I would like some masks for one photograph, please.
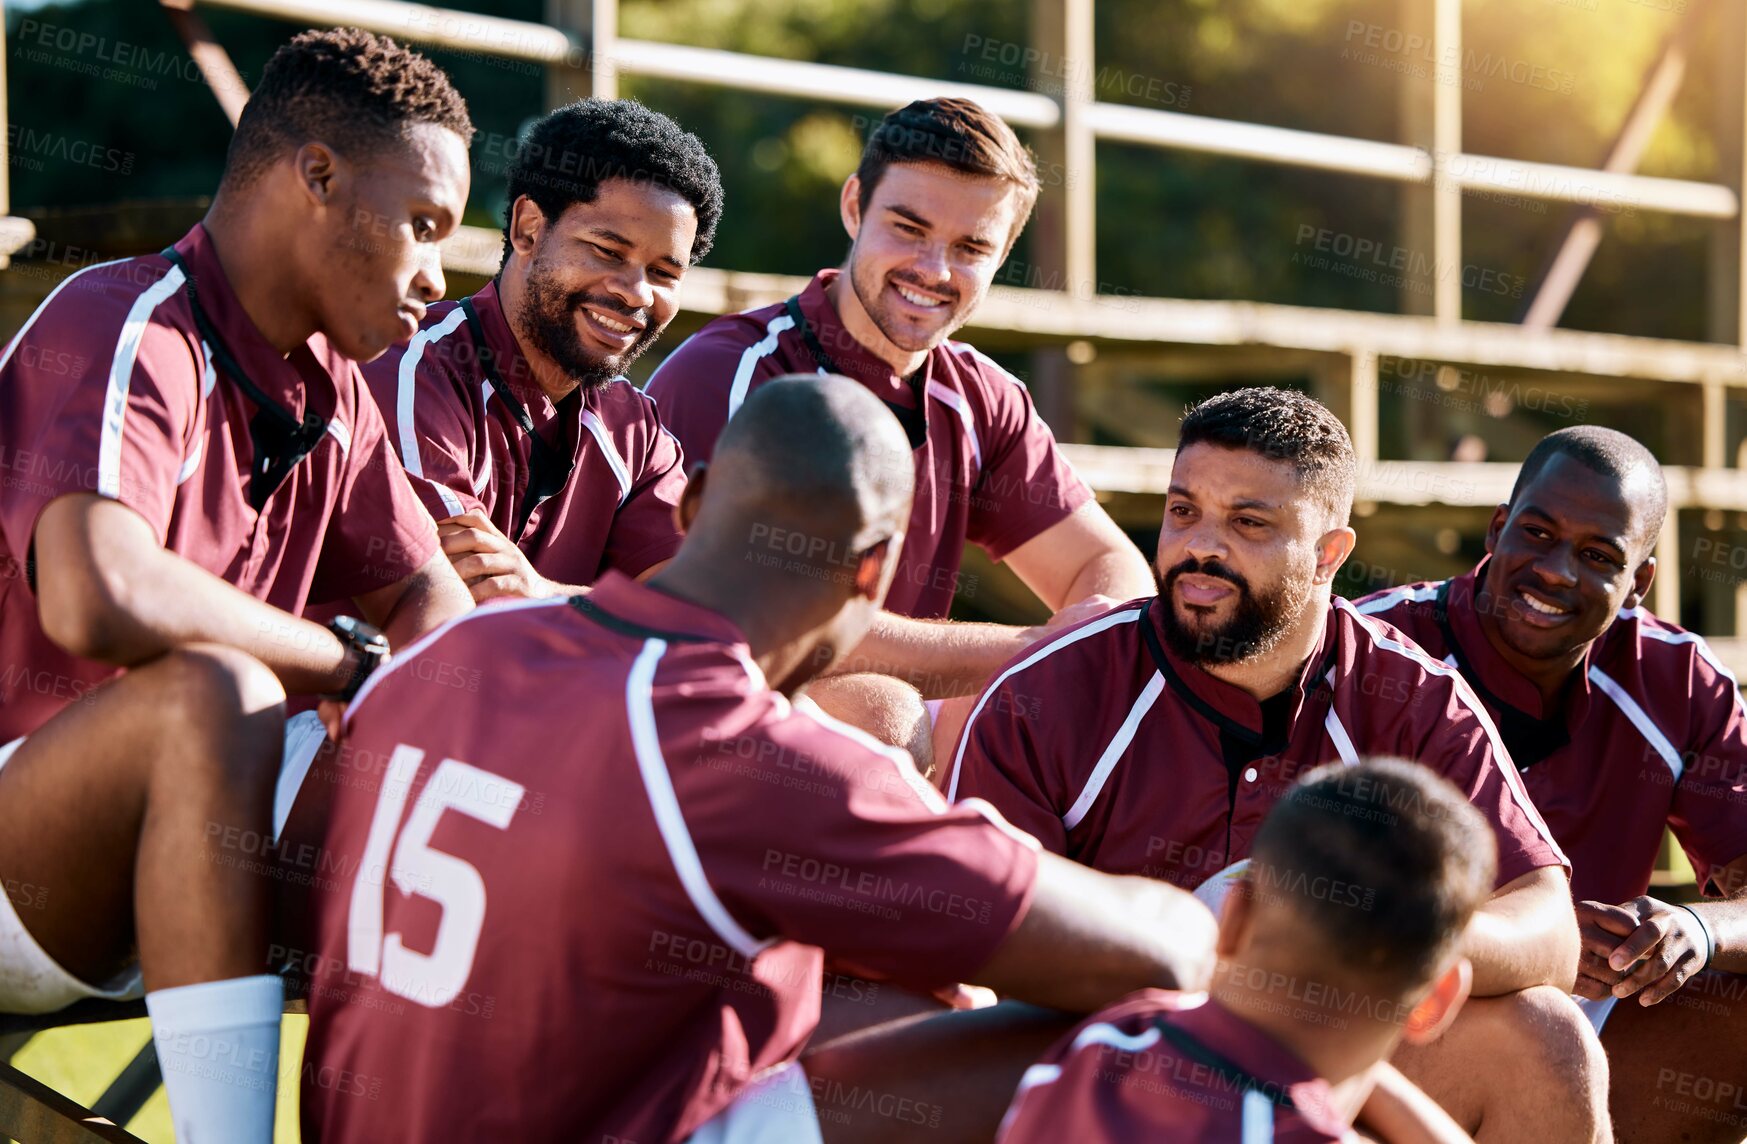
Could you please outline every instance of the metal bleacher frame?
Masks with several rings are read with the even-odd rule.
[[[1404,140],[1379,142],[1101,101],[1094,94],[1093,0],[1030,0],[1032,81],[1023,91],[620,37],[617,0],[546,0],[546,23],[530,23],[394,0],[159,0],[233,123],[247,90],[199,16],[200,9],[224,9],[315,26],[354,25],[419,44],[531,63],[546,68],[548,105],[584,96],[615,97],[623,75],[883,111],[913,98],[952,93],[972,97],[1025,132],[1046,168],[1075,173],[1046,187],[1038,205],[1022,287],[996,285],[969,329],[1030,349],[1033,396],[1078,469],[1102,495],[1154,497],[1166,489],[1170,450],[1079,443],[1075,381],[1087,347],[1149,348],[1203,360],[1254,362],[1258,353],[1304,366],[1319,396],[1347,420],[1361,460],[1359,497],[1376,505],[1491,506],[1507,494],[1515,465],[1387,460],[1380,448],[1381,361],[1409,358],[1445,369],[1515,372],[1592,385],[1669,385],[1679,396],[1661,411],[1695,445],[1667,472],[1676,508],[1747,512],[1747,476],[1729,455],[1728,404],[1731,392],[1747,389],[1747,235],[1742,224],[1742,191],[1747,182],[1747,5],[1733,0],[1696,0],[1671,34],[1602,170],[1470,154],[1462,148],[1461,0],[1399,0],[1395,32],[1427,46],[1425,73],[1399,79]],[[1105,288],[1095,267],[1095,173],[1099,142],[1127,144],[1329,172],[1396,183],[1402,197],[1401,246],[1429,253],[1433,271],[1419,289],[1403,289],[1400,315],[1245,302],[1147,298]],[[1618,204],[1710,222],[1708,343],[1552,329],[1600,236],[1599,209]],[[1462,266],[1461,203],[1472,192],[1564,203],[1573,211],[1567,234],[1519,325],[1464,321],[1460,275],[1435,270]],[[1713,135],[1720,158],[1718,183],[1634,174],[1643,144],[1668,106],[1689,54],[1716,52],[1721,80]],[[139,1015],[133,1010],[107,1009],[37,1021],[0,1017],[0,1129],[32,1144],[134,1139],[6,1065],[8,1038],[52,1024]],[[682,300],[691,314],[715,315],[779,301],[803,287],[803,278],[704,267],[689,271]],[[1671,513],[1661,541],[1652,607],[1663,616],[1679,615],[1683,557],[1678,513]],[[484,276],[497,270],[501,240],[495,231],[466,227],[448,242],[444,263],[450,271]],[[36,235],[30,221],[10,215],[6,134],[0,131],[0,269]],[[1747,593],[1736,587],[1735,632],[1747,635]],[[1718,34],[1696,47],[1692,31],[1700,17],[1715,20]],[[0,38],[0,121],[5,121],[4,44]],[[1719,650],[1739,665],[1747,657],[1726,641]]]

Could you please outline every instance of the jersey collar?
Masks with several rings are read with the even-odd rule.
[[[1459,645],[1458,658],[1465,661],[1477,676],[1481,686],[1498,699],[1533,719],[1544,720],[1547,716],[1539,689],[1506,662],[1487,638],[1478,618],[1477,589],[1491,559],[1489,554],[1472,571],[1451,580],[1448,601],[1449,631]],[[1571,684],[1567,714],[1569,720],[1580,719],[1588,704],[1590,689],[1587,670],[1595,647],[1593,643],[1576,669],[1576,678]]]
[[[554,415],[554,407],[545,391],[538,383],[505,314],[495,279],[470,298],[478,317],[499,373],[514,395],[523,402],[536,424],[542,424]]]
[[[260,331],[246,311],[225,274],[210,235],[203,223],[198,223],[174,246],[196,278],[202,308],[233,356],[255,386],[295,416],[302,416],[308,392],[318,394],[312,408],[330,420],[335,411],[337,379],[355,366],[331,347],[319,331],[288,355],[281,355]]]
[[[612,616],[639,627],[699,641],[727,645],[729,653],[747,659],[747,640],[734,623],[719,613],[638,582],[617,571],[607,571],[588,594],[588,599]]]
[[[1165,639],[1157,610],[1169,605],[1162,597],[1154,597],[1144,620],[1157,636],[1156,645],[1166,662],[1159,667],[1170,677],[1166,682],[1187,692],[1190,705],[1213,721],[1235,730],[1244,738],[1257,738],[1264,733],[1264,719],[1261,703],[1246,691],[1213,675],[1177,655]],[[1321,635],[1312,653],[1301,668],[1291,688],[1296,692],[1285,732],[1289,741],[1303,706],[1307,693],[1315,688],[1332,665],[1337,649],[1337,621],[1332,602],[1325,611]]]
[[[881,398],[906,407],[914,406],[915,397],[905,379],[896,375],[886,363],[856,339],[843,324],[826,291],[841,275],[840,269],[828,268],[818,272],[799,297],[802,313],[828,356],[846,376],[857,381]],[[944,347],[937,347],[926,355],[920,369],[922,377],[916,392],[924,393],[931,378],[936,357]]]
[[[1211,999],[1203,1005],[1170,1015],[1167,1019],[1203,1045],[1252,1076],[1290,1096],[1295,1110],[1318,1131],[1337,1139],[1345,1136],[1350,1126],[1335,1110],[1331,1086],[1291,1049],[1216,1000]]]

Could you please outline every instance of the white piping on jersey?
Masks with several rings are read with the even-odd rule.
[[[479,432],[478,437],[482,447],[482,460],[477,477],[470,477],[470,486],[477,497],[489,482],[492,469],[492,457],[490,436],[489,432]],[[481,383],[481,403],[483,416],[489,418],[489,403],[495,391],[489,379],[483,379]],[[445,497],[445,504],[450,499]]]
[[[658,828],[680,880],[694,907],[720,939],[750,961],[776,940],[757,940],[733,918],[711,887],[687,827],[661,750],[652,699],[654,677],[667,643],[653,637],[645,642],[627,677],[626,698],[632,742],[637,762]]]
[[[786,312],[780,312],[766,325],[766,336],[743,351],[733,380],[728,399],[727,417],[731,420],[747,396],[753,372],[761,359],[776,351],[780,334],[795,327],[793,320]]]
[[[416,369],[429,345],[448,336],[465,322],[465,311],[457,305],[435,326],[418,330],[411,339],[399,364],[396,406],[401,460],[406,472],[417,477],[423,476],[415,423]],[[444,499],[447,506],[450,499],[447,495]]]
[[[1015,1089],[1013,1097],[997,1131],[996,1137],[997,1141],[1006,1139],[1012,1123],[1026,1095],[1033,1089],[1056,1082],[1061,1075],[1062,1066],[1054,1064],[1033,1064],[1026,1069]]]
[[[204,364],[201,383],[201,398],[203,402],[209,397],[216,383],[216,371],[213,354],[210,345],[202,338],[200,345]],[[185,458],[176,481],[178,487],[185,483],[197,469],[203,452],[204,436],[197,436],[193,444],[193,449],[189,456]]]
[[[1161,672],[1155,670],[1130,709],[1126,717],[1104,749],[1081,792],[1062,819],[1065,828],[1071,830],[1083,820],[1098,796],[1117,763],[1130,746],[1139,724],[1163,692],[1166,685]]]
[[[349,453],[351,438],[350,430],[344,423],[337,421],[329,421],[326,428],[326,432],[335,439],[342,452]]]
[[[592,410],[584,409],[581,414],[582,423],[594,437],[602,449],[604,456],[620,487],[619,506],[623,506],[631,490],[632,481],[628,470],[604,425]]]
[[[213,353],[208,343],[202,338],[201,345],[205,365],[202,377],[201,396],[203,400],[209,396],[216,384],[216,372]]]
[[[1349,735],[1339,719],[1331,701],[1325,720],[1325,729],[1333,743],[1343,763],[1349,766],[1358,765],[1360,759]]]
[[[460,624],[488,615],[500,615],[506,612],[543,607],[562,607],[568,604],[568,598],[545,598],[541,599],[514,599],[497,602],[489,609],[477,609],[464,612],[452,617],[402,649],[396,649],[389,664],[370,674],[345,710],[343,725],[347,727],[366,699],[381,681],[410,664],[432,643]]]
[[[176,484],[179,487],[187,482],[198,468],[203,451],[203,437],[196,437],[192,451],[184,461],[177,475]]]
[[[179,288],[185,280],[181,268],[173,265],[169,271],[135,299],[119,334],[111,364],[100,429],[97,494],[119,500],[121,494],[121,450],[129,390],[141,342],[157,307]]]
[[[1459,671],[1432,658],[1422,651],[1386,637],[1348,601],[1336,597],[1335,606],[1351,613],[1358,627],[1369,636],[1374,646],[1403,656],[1420,665],[1432,674],[1452,679],[1457,699],[1473,713],[1487,734],[1504,784],[1518,808],[1538,830],[1554,854],[1568,867],[1570,863],[1522,786],[1520,775],[1492,720],[1470,685]]]
[[[936,380],[929,380],[926,389],[927,395],[941,401],[955,411],[964,428],[968,441],[973,464],[979,472],[982,468],[982,454],[973,416],[964,395]]]
[[[1409,586],[1399,587],[1366,603],[1354,605],[1354,610],[1363,615],[1369,615],[1388,610],[1400,604],[1424,602],[1435,599],[1442,582],[1417,587]]]
[[[1676,783],[1681,779],[1684,764],[1680,754],[1637,702],[1613,679],[1596,666],[1591,666],[1587,678],[1614,702],[1668,766]]]
[[[1706,641],[1696,633],[1684,631],[1671,631],[1644,623],[1639,629],[1642,635],[1666,644],[1675,645],[1691,643],[1700,656],[1720,675],[1729,680],[1736,704],[1747,714],[1747,700],[1741,695],[1739,683],[1734,673],[1718,659]],[[1624,618],[1639,618],[1645,615],[1640,608],[1622,609],[1619,615]]]
[[[1064,1062],[1074,1054],[1090,1046],[1108,1046],[1121,1052],[1138,1053],[1148,1050],[1161,1040],[1162,1035],[1155,1024],[1137,1034],[1127,1034],[1113,1024],[1098,1022],[1088,1025],[1080,1031],[1063,1055]],[[1053,1083],[1059,1079],[1064,1066],[1056,1064],[1037,1064],[1028,1068],[1016,1088],[1014,1096],[997,1135],[998,1139],[1005,1135],[1023,1097],[1029,1090]]]
[[[1099,633],[1119,623],[1133,623],[1144,614],[1145,604],[1114,612],[1044,643],[1022,660],[1003,671],[983,691],[965,724],[954,758],[952,778],[947,793],[948,802],[957,802],[956,791],[960,777],[964,752],[972,726],[991,696],[1007,679],[1051,654],[1080,640]]]
[[[1243,1099],[1241,1137],[1242,1144],[1267,1144],[1275,1139],[1274,1104],[1268,1095],[1260,1090],[1250,1089],[1245,1092]]]
[[[0,370],[4,369],[11,359],[16,349],[35,322],[54,301],[60,292],[87,273],[124,262],[129,259],[116,259],[85,267],[70,275],[57,284],[26,320],[11,340],[0,353]]]

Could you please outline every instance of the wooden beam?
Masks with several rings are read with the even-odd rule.
[[[1461,185],[1450,172],[1462,155],[1462,61],[1461,0],[1398,0],[1403,35],[1432,45],[1431,67],[1402,74],[1401,105],[1404,142],[1423,151],[1430,159],[1430,181],[1403,188],[1401,246],[1416,256],[1410,261],[1424,265],[1429,254],[1430,272],[1405,274],[1400,303],[1404,313],[1431,315],[1441,322],[1457,322],[1461,316]]]
[[[1739,196],[1747,185],[1747,29],[1747,5],[1737,0],[1719,0],[1708,6],[1710,18],[1716,21],[1713,44],[1715,99],[1712,145],[1717,152],[1718,180]],[[1747,335],[1747,232],[1739,213],[1735,217],[1718,223],[1712,231],[1709,254],[1707,334],[1713,341],[1742,346]]]
[[[194,0],[160,0],[160,4],[233,128],[237,125],[241,112],[249,97],[249,89],[225,49],[216,41],[203,17],[193,10]]]
[[[0,1136],[30,1144],[141,1144],[138,1138],[121,1128],[95,1117],[91,1112],[50,1087],[9,1065],[0,1064]]]
[[[1683,82],[1692,43],[1703,8],[1696,4],[1681,17],[1646,74],[1637,97],[1600,169],[1614,173],[1633,173]],[[1603,217],[1598,207],[1581,205],[1569,214],[1559,242],[1530,294],[1521,319],[1526,328],[1547,329],[1557,325],[1603,237]]]

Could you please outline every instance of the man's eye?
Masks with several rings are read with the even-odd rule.
[[[595,243],[588,244],[602,259],[612,262],[620,261],[622,256],[617,252],[611,249]]]

